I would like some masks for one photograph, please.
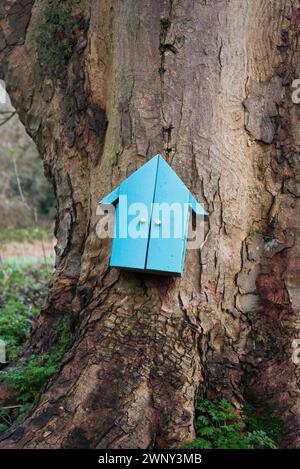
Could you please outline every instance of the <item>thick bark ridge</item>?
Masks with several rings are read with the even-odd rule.
[[[72,31],[72,54],[61,76],[41,76],[37,62],[38,27],[49,4],[47,0],[4,0],[0,7],[0,75],[26,128],[37,144],[57,198],[57,254],[56,271],[50,285],[48,299],[27,350],[46,350],[56,338],[52,325],[59,317],[66,316],[74,323],[74,340],[58,371],[42,394],[36,407],[23,424],[6,432],[0,444],[2,448],[125,448],[178,447],[194,437],[194,405],[198,391],[206,392],[210,398],[226,396],[239,410],[244,400],[269,403],[288,425],[283,447],[299,447],[299,368],[292,362],[290,347],[293,340],[299,338],[299,108],[291,99],[293,79],[300,77],[298,2],[285,0],[186,0],[156,0],[152,2],[127,0],[73,1],[67,28]],[[201,251],[188,251],[183,279],[118,272],[108,267],[110,242],[96,238],[97,201],[158,151],[163,155],[210,214],[205,241]]]

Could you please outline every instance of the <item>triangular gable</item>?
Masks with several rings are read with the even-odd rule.
[[[172,182],[176,181],[181,188],[182,184],[185,188],[186,187],[183,182],[176,173],[159,153],[146,163],[137,170],[131,175],[119,186],[101,200],[100,199],[99,204],[117,204],[120,192],[123,193],[122,188],[123,183],[125,187],[132,183],[136,184],[139,179],[142,186],[144,177],[150,170],[155,171],[159,171],[161,166],[172,174]],[[195,198],[188,189],[189,195],[189,202],[192,210],[196,215],[203,216],[208,216],[208,213],[204,210],[202,206]]]

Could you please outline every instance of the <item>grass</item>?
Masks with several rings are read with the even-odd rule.
[[[245,406],[242,418],[238,418],[232,409],[231,405],[224,399],[217,403],[214,403],[204,398],[200,398],[197,405],[196,412],[196,432],[197,436],[194,441],[184,446],[187,449],[276,449],[283,432],[283,424],[278,418],[274,416],[270,408],[263,408],[259,415],[255,414],[253,408],[249,405]]]
[[[10,263],[8,264],[13,265],[21,267],[31,266],[32,268],[36,265],[41,265],[41,260],[43,260],[44,264],[43,266],[46,270],[48,265],[50,270],[54,263],[54,256],[46,256],[42,258],[39,256],[30,255],[32,256],[20,256],[6,257],[5,259],[5,263]]]
[[[29,336],[34,321],[38,315],[46,293],[46,287],[50,274],[47,266],[42,264],[24,265],[13,263],[7,263],[1,266],[0,275],[0,339],[4,340],[6,346],[8,367],[0,372],[0,383],[6,383],[15,391],[16,404],[0,407],[0,431],[4,431],[15,421],[19,422],[24,419],[34,404],[42,388],[56,370],[58,365],[71,338],[71,331],[68,323],[63,320],[58,321],[55,325],[58,335],[57,341],[49,352],[38,355],[33,355],[22,362],[17,362],[16,359],[22,346]]]
[[[49,233],[45,229],[33,227],[20,229],[12,228],[4,228],[0,229],[0,245],[12,242],[25,243],[33,243],[36,241],[47,240],[50,238]]]

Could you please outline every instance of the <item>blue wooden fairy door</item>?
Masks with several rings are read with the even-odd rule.
[[[163,273],[171,275],[182,275],[183,270],[190,208],[197,214],[203,216],[208,215],[195,199],[181,180],[166,162],[161,155],[157,155],[129,177],[115,190],[98,203],[105,204],[117,203],[115,227],[110,266],[156,273]]]

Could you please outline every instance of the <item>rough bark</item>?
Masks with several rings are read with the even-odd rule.
[[[75,337],[57,373],[42,394],[35,409],[22,425],[5,433],[0,448],[120,448],[177,447],[194,437],[194,404],[198,391],[206,392],[209,397],[225,396],[239,409],[244,400],[269,403],[288,425],[283,447],[299,447],[299,369],[291,360],[290,343],[299,337],[299,107],[291,101],[292,79],[300,77],[298,1],[290,0],[169,0],[144,1],[122,0],[74,1],[70,24],[74,39],[72,55],[62,77],[41,79],[37,67],[37,26],[49,1],[5,0],[0,7],[0,78],[5,79],[10,96],[26,128],[37,144],[57,197],[57,263],[47,302],[31,339],[30,350],[45,350],[55,338],[52,323],[64,314],[74,322]],[[204,246],[200,253],[188,252],[182,279],[119,272],[108,267],[110,241],[98,240],[95,230],[97,201],[156,152],[161,152],[210,214]]]

